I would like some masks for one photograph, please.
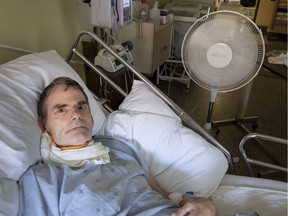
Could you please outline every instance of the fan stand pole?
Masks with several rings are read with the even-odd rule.
[[[212,128],[212,117],[214,105],[216,98],[218,90],[216,89],[211,89],[210,94],[210,101],[208,111],[207,119],[205,124],[204,125],[204,129],[208,132],[210,132]]]
[[[216,133],[219,133],[219,127],[233,125],[239,126],[245,133],[250,133],[249,129],[248,129],[242,124],[250,123],[252,124],[252,128],[254,129],[258,128],[257,127],[258,116],[246,117],[245,118],[245,114],[250,95],[251,90],[252,86],[253,80],[250,82],[245,86],[241,89],[241,95],[240,102],[239,104],[237,113],[234,119],[230,119],[217,121],[212,122],[212,129],[213,127],[216,131]]]

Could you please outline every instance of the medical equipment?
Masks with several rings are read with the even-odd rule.
[[[166,5],[165,9],[169,11],[170,14],[173,14],[173,32],[172,39],[171,52],[170,59],[166,60],[162,69],[157,71],[157,85],[159,82],[159,80],[166,80],[170,81],[174,80],[186,84],[186,88],[183,92],[183,95],[185,95],[189,92],[190,84],[191,79],[187,75],[183,67],[181,60],[181,48],[183,41],[184,37],[186,33],[193,23],[203,16],[207,15],[214,10],[214,4],[213,0],[205,0],[200,2],[196,0],[195,1],[191,0],[190,1],[184,0],[175,0]],[[170,82],[169,84],[168,95],[170,94]]]
[[[170,12],[168,13],[173,14],[173,25],[174,29],[173,44],[173,50],[172,57],[176,57],[180,58],[181,56],[181,47],[185,34],[193,23],[197,21],[197,19],[201,18],[201,17],[210,13],[210,5],[205,3],[193,2],[177,1],[175,2],[169,3],[164,7]]]
[[[133,16],[132,11],[132,1],[130,0],[117,0],[117,4],[118,20],[118,25],[123,26],[129,24],[132,20]]]
[[[95,57],[94,64],[99,66],[103,68],[105,71],[112,72],[116,72],[125,67],[124,65],[109,52],[104,48],[99,51],[97,56]],[[111,49],[114,51],[128,63],[128,64],[132,65],[133,61],[133,58],[131,53],[129,49],[119,44],[116,44],[111,46]]]
[[[104,0],[92,0],[91,3],[91,24],[95,26],[113,28],[118,25],[123,26],[129,24],[132,20],[133,16],[132,11],[132,0],[110,0],[112,1]]]

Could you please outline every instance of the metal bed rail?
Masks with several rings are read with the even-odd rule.
[[[222,151],[226,157],[229,164],[230,173],[235,174],[235,169],[232,157],[229,151],[225,148],[211,135],[203,128],[197,123],[184,111],[166,95],[158,88],[147,78],[139,72],[138,72],[129,64],[115,52],[103,41],[94,33],[87,30],[82,30],[78,35],[71,49],[71,50],[66,59],[67,64],[68,62],[69,64],[74,54],[78,57],[103,79],[123,96],[125,97],[129,94],[126,92],[113,81],[104,73],[92,63],[82,54],[76,49],[78,45],[82,36],[87,35],[93,39],[109,52],[123,64],[130,71],[140,80],[147,84],[155,94],[156,94],[169,106],[170,106],[186,125],[204,137],[207,141],[211,143]]]
[[[280,138],[263,134],[257,133],[249,133],[251,134],[247,134],[241,141],[239,145],[239,148],[244,160],[248,170],[250,176],[255,177],[255,174],[253,169],[251,165],[253,164],[256,165],[264,167],[269,168],[276,170],[287,172],[288,171],[287,167],[285,167],[262,161],[261,161],[251,158],[248,157],[245,150],[244,151],[244,146],[247,141],[251,139],[257,139],[269,141],[275,143],[281,144],[288,145],[287,140]]]
[[[0,44],[0,49],[5,49],[10,51],[21,52],[26,54],[30,54],[35,52],[30,50],[19,48],[12,46]]]

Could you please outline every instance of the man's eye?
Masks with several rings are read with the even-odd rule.
[[[60,109],[57,109],[57,113],[61,113],[65,112],[66,109],[62,108],[58,108]]]
[[[86,109],[86,105],[79,105],[78,108],[78,110],[83,111],[87,110]]]

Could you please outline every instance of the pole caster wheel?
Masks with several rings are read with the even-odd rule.
[[[183,90],[182,94],[183,96],[187,96],[189,92],[189,89],[187,88],[184,90]]]
[[[215,127],[214,130],[215,135],[218,135],[220,133],[220,129],[217,127]]]
[[[251,123],[252,129],[256,130],[258,128],[258,124],[256,123]]]

